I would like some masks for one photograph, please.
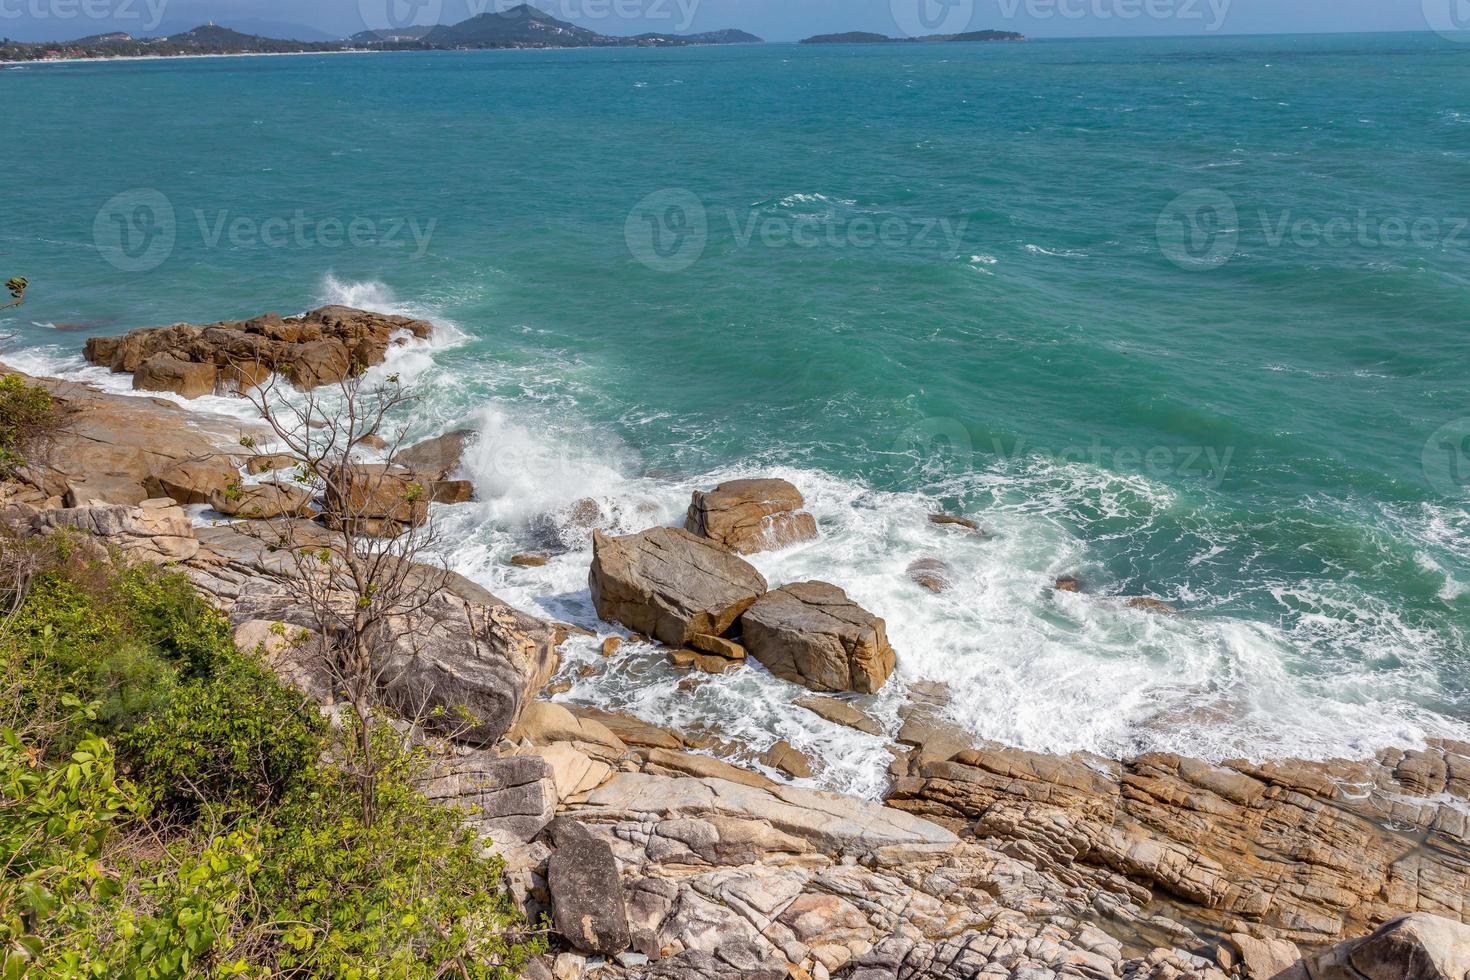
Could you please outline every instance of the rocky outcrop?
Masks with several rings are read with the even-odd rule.
[[[279,372],[299,388],[308,389],[339,382],[385,360],[389,347],[406,337],[428,338],[433,327],[424,321],[331,305],[291,319],[269,314],[244,321],[225,321],[205,326],[182,324],[136,330],[122,337],[95,337],[86,341],[85,358],[118,373],[134,373],[134,386],[140,390],[171,391],[190,399],[215,392],[223,384],[249,387],[263,382],[269,372]]]
[[[796,583],[768,593],[753,603],[741,618],[743,643],[749,653],[778,676],[821,692],[854,692],[868,694],[878,691],[895,669],[896,654],[887,640],[885,622],[854,604],[840,588],[823,582]]]
[[[422,792],[431,800],[460,807],[467,814],[468,822],[479,832],[499,844],[511,846],[527,844],[541,833],[554,818],[559,797],[551,766],[538,755],[502,756],[482,751],[436,761]]]
[[[48,496],[63,497],[68,506],[82,506],[95,502],[133,506],[159,496],[174,496],[171,490],[163,490],[159,479],[183,466],[209,461],[211,470],[231,465],[221,447],[238,447],[241,436],[253,429],[237,420],[192,413],[169,401],[106,394],[90,386],[43,378],[25,378],[47,389],[60,404],[68,421],[58,436],[46,470],[25,475]]]
[[[355,464],[338,468],[326,487],[324,514],[329,524],[334,526],[349,525],[358,533],[380,537],[395,537],[410,527],[419,527],[426,523],[433,490],[413,471],[391,464]]]
[[[557,664],[555,627],[518,611],[474,583],[453,574],[425,569],[433,594],[411,623],[395,620],[385,623],[376,647],[380,652],[380,694],[384,702],[411,718],[419,718],[427,729],[471,746],[492,746],[516,725],[523,710],[547,683]],[[257,620],[282,623],[307,630],[318,627],[311,609],[296,600],[283,580],[297,574],[294,564],[266,541],[232,525],[197,529],[202,549],[185,567],[192,580],[239,624]],[[311,523],[299,522],[292,533],[294,541],[307,542],[328,533]]]
[[[219,454],[212,454],[204,457],[182,460],[165,466],[145,479],[144,484],[152,496],[172,499],[179,504],[188,505],[209,503],[215,496],[225,492],[241,480],[237,459]]]
[[[1124,900],[1173,905],[1179,920],[1206,923],[1223,933],[1261,934],[1315,948],[1369,930],[1404,910],[1425,911],[1463,921],[1470,913],[1470,821],[1462,801],[1470,795],[1470,746],[1440,742],[1423,751],[1387,752],[1368,764],[1230,763],[1219,766],[1159,753],[1120,763],[1094,758],[1065,759],[994,747],[964,750],[947,757],[918,748],[893,786],[890,805],[935,819],[1027,858],[1047,872],[1063,876],[1107,906]]]
[[[684,529],[737,553],[746,554],[783,547],[818,537],[817,525],[814,516],[802,511],[805,501],[799,490],[787,481],[778,479],[750,479],[726,482],[710,492],[694,492]]]
[[[877,721],[859,709],[843,701],[831,698],[819,697],[802,697],[793,702],[830,722],[875,736],[882,735],[882,729]]]
[[[634,535],[616,538],[594,531],[594,557],[589,581],[592,597],[600,617],[654,637],[671,647],[686,647],[695,635],[724,636],[757,598],[766,592],[767,582],[752,566],[711,542],[680,529],[656,528]]]
[[[41,511],[31,519],[31,532],[44,535],[64,529],[81,532],[119,549],[127,558],[161,564],[168,564],[186,561],[196,556],[200,549],[192,523],[182,509],[175,506],[173,500],[149,500],[136,507],[104,505]]]

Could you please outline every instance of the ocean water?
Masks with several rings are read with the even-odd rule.
[[[1157,748],[1207,757],[1356,756],[1434,736],[1470,736],[1470,48],[1427,35],[1058,42],[1009,45],[438,53],[41,66],[0,70],[7,115],[0,273],[33,281],[26,306],[0,314],[9,363],[127,385],[80,365],[82,339],[140,326],[298,312],[329,301],[426,316],[443,327],[435,342],[400,352],[392,367],[423,387],[414,434],[473,424],[483,435],[467,466],[481,501],[441,512],[453,565],[522,607],[599,629],[585,589],[589,555],[568,511],[589,496],[619,531],[680,521],[690,491],[734,476],[776,474],[799,485],[821,525],[821,540],[754,559],[773,583],[825,578],[886,619],[900,659],[895,682],[864,705],[894,731],[910,684],[947,682],[952,717],[981,735],[1031,749],[1126,755]],[[888,759],[881,740],[835,728],[790,704],[801,693],[754,666],[691,686],[645,647],[604,662],[589,641],[568,654],[569,700],[623,708],[655,721],[715,728],[757,751],[782,737],[822,760],[818,784],[876,794]],[[937,597],[906,580],[908,564],[931,555],[954,567],[955,588]],[[543,569],[509,568],[507,556],[562,538],[571,549]],[[987,539],[927,523],[934,509],[970,514],[992,533]],[[1127,609],[1124,598],[1147,595],[1178,605],[1178,618]],[[1082,577],[1087,594],[1054,593],[1057,575]]]

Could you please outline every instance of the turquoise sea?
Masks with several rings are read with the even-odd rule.
[[[797,482],[823,526],[822,541],[756,559],[773,582],[831,579],[889,621],[901,674],[869,707],[891,725],[911,683],[948,682],[953,716],[983,735],[1038,750],[1351,757],[1437,735],[1470,737],[1470,47],[1425,34],[933,45],[387,54],[50,65],[0,69],[6,119],[0,273],[32,279],[27,305],[0,315],[10,364],[95,377],[76,357],[85,336],[183,320],[204,322],[339,302],[424,315],[444,327],[433,346],[404,352],[393,366],[424,386],[416,433],[469,423],[484,433],[469,467],[482,501],[444,514],[454,565],[526,608],[596,626],[586,594],[587,555],[566,508],[590,496],[618,530],[680,520],[690,490],[735,475],[778,474]],[[869,737],[836,730],[789,704],[797,693],[754,668],[686,690],[653,649],[604,665],[589,646],[569,657],[570,699],[620,706],[660,721],[714,722],[758,747],[780,736],[825,758],[824,784],[872,792],[887,758]],[[935,597],[905,579],[908,563],[930,555],[955,567],[955,589]],[[542,569],[508,569],[506,556],[562,536],[573,550]],[[994,534],[987,540],[927,524],[931,509],[969,513]],[[1180,618],[1129,610],[1121,600],[1146,594],[1178,605]],[[1088,595],[1054,594],[1057,575],[1080,576]]]

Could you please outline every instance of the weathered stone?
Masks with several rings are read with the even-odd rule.
[[[547,555],[528,553],[523,553],[512,556],[509,560],[510,564],[519,567],[542,567],[548,564],[550,559]]]
[[[452,505],[466,503],[474,499],[475,491],[473,482],[466,480],[436,480],[431,485],[431,499],[435,503]]]
[[[1466,980],[1470,975],[1470,926],[1421,912],[1393,920],[1365,938],[1348,941],[1308,961],[1307,972],[1312,980]]]
[[[882,729],[878,722],[860,710],[843,701],[831,698],[807,696],[798,699],[793,703],[815,713],[828,721],[872,735],[877,736],[882,734]]]
[[[747,554],[786,546],[817,537],[817,526],[814,516],[801,511],[805,501],[797,488],[785,480],[773,479],[728,481],[710,492],[694,492],[685,525],[686,530],[738,553]]]
[[[363,533],[379,536],[393,536],[392,525],[401,527],[420,526],[427,521],[430,490],[410,471],[390,464],[354,464],[339,469],[331,475],[326,490],[324,513],[331,524],[352,522]]]
[[[533,840],[552,820],[559,800],[552,768],[540,755],[497,757],[487,751],[436,762],[422,791],[432,801],[456,805],[468,812],[470,825],[501,844],[523,844]]]
[[[1126,600],[1126,606],[1131,609],[1168,615],[1177,615],[1180,611],[1171,604],[1152,597],[1137,597]]]
[[[972,531],[980,531],[978,523],[971,519],[959,516],[940,513],[928,515],[930,523],[943,526],[953,526]]]
[[[416,444],[396,454],[392,461],[433,481],[447,480],[459,467],[466,447],[476,434],[473,430],[457,430]]]
[[[738,668],[742,662],[715,655],[701,653],[695,650],[682,649],[668,651],[667,658],[670,665],[679,670],[697,670],[704,673],[719,675]]]
[[[151,356],[139,366],[134,374],[133,385],[136,391],[171,392],[192,399],[215,393],[219,373],[214,363],[197,363],[182,359],[172,354],[165,353]]]
[[[739,617],[766,589],[765,579],[747,563],[706,540],[679,529],[657,528],[634,535],[617,538],[594,532],[594,557],[589,581],[593,599],[600,617],[655,636],[669,646],[684,647],[695,634],[723,636]]]
[[[741,618],[744,646],[775,675],[818,691],[873,693],[882,688],[895,668],[896,657],[887,639],[884,621],[854,604],[840,588],[826,583],[807,582],[787,586],[769,593],[754,602]]]
[[[192,523],[180,508],[168,506],[148,506],[132,507],[101,505],[88,507],[43,510],[32,518],[33,533],[44,534],[67,528],[83,532],[117,547],[130,558],[163,564],[187,561],[199,553],[200,547]]]
[[[240,480],[239,469],[233,459],[220,455],[198,459],[181,461],[167,465],[143,482],[152,497],[167,497],[182,505],[208,504],[214,495],[221,493]]]
[[[1239,933],[1229,936],[1230,944],[1238,955],[1245,980],[1308,980],[1300,951],[1295,944],[1285,940],[1262,939]]]
[[[1083,591],[1083,586],[1079,579],[1069,576],[1065,576],[1057,579],[1054,585],[1055,590],[1059,592],[1075,593],[1079,593]]]
[[[815,774],[809,759],[784,740],[778,740],[771,748],[762,753],[760,762],[793,778],[802,779],[812,778]]]
[[[554,821],[547,831],[555,848],[548,862],[547,880],[553,903],[553,919],[557,930],[577,951],[610,956],[628,949],[631,941],[622,882],[610,847],[576,821],[563,817]]]
[[[694,650],[736,661],[744,661],[747,656],[747,652],[743,646],[733,641],[714,636],[703,634],[696,634],[690,637],[690,645]]]
[[[923,558],[915,561],[908,566],[906,573],[911,580],[932,593],[941,594],[949,590],[953,581],[953,570],[947,563],[935,558]]]
[[[283,517],[312,518],[318,513],[312,505],[312,493],[305,488],[276,482],[267,482],[236,487],[212,493],[208,501],[212,509],[226,517],[239,517],[252,520],[269,520]]]

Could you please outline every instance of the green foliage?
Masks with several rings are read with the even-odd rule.
[[[134,814],[137,803],[129,787],[117,781],[111,750],[104,740],[86,740],[61,766],[47,767],[34,746],[27,746],[11,729],[0,730],[0,868],[0,976],[12,980],[25,976],[95,976],[89,965],[106,929],[104,906],[119,894],[119,882],[99,861],[111,829]]]
[[[432,804],[414,788],[425,764],[387,724],[370,737],[373,779],[364,784],[354,731],[330,739],[313,710],[252,657],[235,649],[228,624],[203,602],[184,578],[150,569],[91,564],[60,556],[38,574],[10,629],[0,636],[0,662],[15,693],[0,710],[0,979],[183,980],[200,977],[377,978],[424,980],[447,976],[508,980],[545,944],[522,935],[517,908],[500,885],[503,869],[452,810]],[[56,714],[65,737],[22,736],[5,719],[30,711]],[[28,717],[31,733],[51,731]]]
[[[147,799],[175,814],[189,814],[206,804],[217,803],[246,809],[280,799],[313,765],[321,751],[319,724],[300,696],[282,687],[261,665],[232,651],[223,654],[210,677],[189,682],[175,690],[169,705],[123,739],[123,752],[131,763]]]
[[[62,412],[56,400],[43,388],[26,383],[20,375],[0,375],[0,478],[10,478],[45,452],[46,444],[62,423]]]
[[[272,859],[255,882],[260,897],[276,920],[297,923],[284,935],[276,965],[290,975],[425,980],[447,975],[492,980],[515,977],[530,956],[545,949],[540,941],[512,941],[519,916],[509,896],[500,889],[503,862],[485,854],[483,844],[463,826],[463,814],[431,803],[411,787],[420,762],[402,750],[391,728],[372,740],[383,764],[373,790],[375,819],[370,827],[363,824],[358,784],[338,770],[324,769],[288,803],[262,837],[262,846]]]

